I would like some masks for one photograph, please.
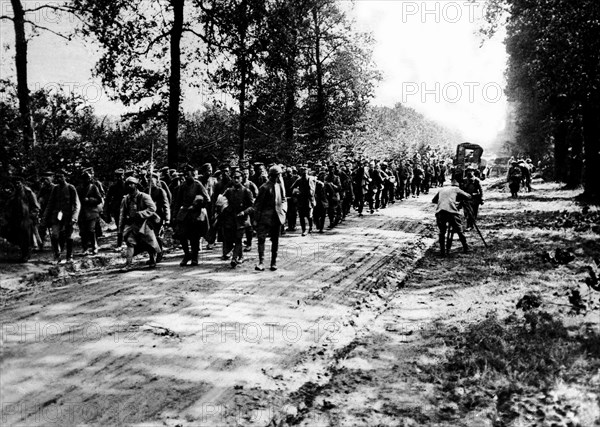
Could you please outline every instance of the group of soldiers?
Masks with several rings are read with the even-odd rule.
[[[509,167],[507,175],[507,179],[512,198],[517,198],[521,187],[530,192],[532,191],[531,184],[531,179],[532,175],[535,171],[535,167],[530,158],[525,159],[516,159],[513,156],[509,161]]]
[[[93,168],[83,169],[77,186],[68,182],[69,174],[64,170],[43,174],[36,193],[27,185],[22,177],[13,177],[14,190],[7,203],[4,234],[7,239],[21,248],[21,261],[28,261],[34,243],[42,247],[48,230],[55,262],[60,263],[73,260],[73,231],[77,223],[81,239],[82,255],[97,255],[99,238],[102,234],[100,220],[117,225],[117,247],[125,246],[125,269],[129,269],[136,254],[146,252],[149,256],[147,263],[152,268],[162,260],[165,247],[165,228],[172,227],[174,240],[180,244],[184,253],[180,266],[197,265],[202,242],[206,250],[213,249],[217,241],[222,242],[222,259],[229,261],[232,269],[245,261],[244,253],[252,250],[252,242],[256,236],[258,259],[255,269],[262,272],[265,268],[265,241],[270,236],[271,244],[270,270],[276,270],[279,236],[296,230],[299,222],[302,237],[312,233],[323,233],[327,222],[329,230],[342,223],[354,207],[360,218],[366,208],[371,214],[399,200],[428,192],[431,186],[441,186],[445,179],[446,163],[439,161],[423,161],[416,159],[402,162],[370,160],[301,164],[295,166],[254,164],[244,163],[237,167],[224,163],[215,172],[208,162],[199,168],[186,164],[178,170],[165,168],[155,171],[116,170],[108,188],[95,178]]]

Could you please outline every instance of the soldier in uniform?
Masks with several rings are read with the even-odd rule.
[[[315,206],[313,210],[313,221],[316,228],[319,233],[323,233],[324,226],[327,213],[328,209],[328,190],[329,186],[326,185],[325,180],[326,176],[325,172],[321,172],[317,177],[315,185]]]
[[[247,187],[243,185],[243,172],[240,170],[235,170],[233,174],[233,184],[227,189],[223,195],[227,200],[227,205],[224,209],[221,215],[221,222],[223,229],[223,244],[227,248],[223,251],[229,253],[233,249],[233,255],[231,261],[231,267],[234,268],[243,261],[242,239],[246,229],[250,226],[250,215],[253,209],[254,198],[251,192]]]
[[[105,217],[109,223],[114,219],[117,231],[117,247],[122,246],[122,236],[119,231],[120,208],[122,200],[126,193],[124,175],[125,171],[121,168],[115,170],[115,182],[111,184],[108,190],[105,206]]]
[[[77,190],[81,206],[78,222],[80,232],[83,255],[95,255],[98,253],[97,246],[97,240],[96,227],[100,217],[100,213],[103,207],[103,198],[99,189],[93,181],[93,177],[88,172],[84,172],[82,176],[82,184]]]
[[[287,167],[283,179],[285,187],[287,198],[288,211],[287,212],[287,231],[296,231],[297,209],[297,200],[293,194],[292,190],[292,186],[298,177],[295,172],[295,168]]]
[[[54,255],[54,259],[57,263],[61,261],[60,255],[64,248],[66,248],[66,261],[72,261],[73,241],[72,236],[74,223],[76,223],[79,216],[81,206],[75,187],[66,181],[66,172],[63,170],[56,172],[54,178],[56,185],[53,189],[43,216],[43,225],[52,228],[51,241]]]
[[[245,187],[249,189],[252,195],[254,201],[258,195],[258,189],[254,183],[249,180],[250,172],[248,168],[241,168],[242,175],[242,183]],[[246,225],[245,232],[245,236],[246,238],[244,242],[244,252],[248,252],[251,251],[253,235],[254,231],[252,225],[254,212],[249,212],[250,219],[250,223]]]
[[[471,199],[465,202],[467,229],[468,230],[474,227],[475,222],[478,216],[479,205],[483,204],[483,190],[479,178],[475,177],[473,169],[468,169],[466,173],[466,179],[463,184],[462,189],[467,193],[471,195]]]
[[[259,188],[265,183],[269,180],[268,179],[265,169],[264,164],[261,162],[258,162],[254,163],[254,173],[249,179]]]
[[[31,255],[31,251],[34,241],[34,231],[36,224],[40,206],[34,193],[29,187],[25,186],[23,178],[15,175],[12,179],[14,189],[7,203],[6,218],[8,226],[7,229],[7,240],[20,247],[20,262],[27,262]]]
[[[259,262],[255,268],[258,271],[264,271],[264,260],[265,242],[268,234],[271,239],[271,264],[270,269],[273,271],[278,270],[276,265],[281,227],[285,222],[287,207],[287,202],[284,185],[281,181],[281,168],[278,166],[272,166],[269,171],[269,180],[259,188],[259,193],[254,203],[255,221],[256,225],[258,246]]]
[[[42,185],[39,191],[37,196],[40,206],[40,213],[43,215],[47,206],[52,190],[55,185],[52,181],[53,175],[51,172],[45,172],[42,176]],[[40,225],[38,228],[38,232],[40,239],[40,249],[44,248],[43,247],[48,228]]]
[[[156,259],[156,263],[159,263],[162,259],[164,251],[164,229],[165,225],[170,224],[171,218],[171,211],[167,193],[159,185],[159,177],[158,173],[152,173],[150,180],[151,185],[149,193],[153,202],[156,204],[156,213],[161,220],[152,223],[156,238],[161,250],[157,255]]]
[[[517,198],[521,183],[522,177],[522,171],[517,162],[518,161],[512,160],[510,169],[508,170],[507,179],[511,193],[512,198]]]
[[[95,185],[99,192],[100,196],[104,201],[106,194],[104,188],[104,186],[101,181],[99,181],[95,176],[93,167],[87,167],[89,168],[83,169],[83,173],[91,176],[91,182]],[[95,222],[95,237],[102,237],[103,233],[101,225],[99,219]],[[100,213],[102,213],[102,208],[99,214],[97,218],[100,218]]]
[[[173,204],[172,216],[174,225],[175,236],[180,240],[184,253],[184,257],[180,264],[181,266],[185,266],[191,261],[192,266],[198,265],[198,258],[200,247],[200,238],[205,235],[208,229],[208,216],[205,209],[210,199],[207,191],[204,187],[196,178],[196,168],[187,165],[185,181],[178,188]]]
[[[129,269],[132,265],[133,256],[142,252],[147,251],[149,255],[149,260],[147,264],[152,268],[156,266],[156,261],[155,256],[161,252],[154,230],[148,222],[157,224],[159,221],[156,211],[156,206],[149,194],[138,191],[139,180],[134,177],[128,177],[125,182],[126,184],[127,194],[123,199],[120,212],[120,231],[127,246],[125,269]]]
[[[441,257],[446,255],[445,241],[447,228],[451,227],[458,236],[462,244],[464,253],[469,252],[469,248],[465,237],[463,233],[461,216],[458,207],[458,203],[461,198],[468,200],[472,197],[458,187],[458,182],[453,179],[452,185],[441,188],[431,201],[437,204],[436,211],[436,220],[439,230],[439,240]]]
[[[326,175],[325,180],[329,188],[328,195],[328,207],[329,227],[330,229],[336,226],[341,220],[340,194],[341,188],[341,181],[336,172],[336,166],[332,162],[328,167],[328,174]]]
[[[308,221],[308,233],[312,233],[313,225],[313,212],[316,202],[315,198],[316,180],[313,176],[308,175],[308,165],[302,165],[299,169],[299,176],[291,186],[290,191],[294,196],[297,206],[299,219],[302,232],[302,236],[306,236],[307,232],[306,227],[306,221]]]

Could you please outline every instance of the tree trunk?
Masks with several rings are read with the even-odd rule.
[[[286,96],[283,120],[284,118],[284,139],[287,145],[291,146],[294,136],[294,113],[296,105],[295,95],[296,91],[295,76],[295,65],[290,64],[286,73]]]
[[[239,153],[238,151],[240,165],[245,161],[245,110],[246,88],[246,58],[241,58],[240,70],[241,74],[240,90],[239,101],[239,109],[240,113],[238,134],[239,138]]]
[[[239,141],[239,153],[238,151],[240,166],[245,160],[245,103],[246,97],[247,75],[246,41],[247,29],[247,5],[246,0],[242,0],[241,5],[241,11],[239,31],[240,31],[240,51],[238,60],[241,78],[240,83],[239,108],[240,113],[238,133]]]
[[[172,0],[174,16],[170,42],[170,53],[171,57],[169,87],[169,100],[168,121],[167,125],[168,129],[168,134],[167,159],[169,167],[176,168],[179,160],[178,154],[179,109],[181,89],[181,76],[180,72],[181,64],[181,49],[180,45],[182,36],[184,17],[184,0]]]
[[[585,157],[584,176],[584,193],[587,198],[597,201],[600,200],[600,105],[598,104],[600,96],[596,95],[587,99],[583,105],[583,133]]]
[[[317,94],[316,121],[318,145],[318,149],[323,149],[325,144],[326,135],[325,130],[326,117],[325,100],[325,96],[323,84],[323,71],[322,67],[321,54],[320,52],[321,48],[320,44],[321,38],[318,12],[317,7],[314,7],[312,11],[315,28],[315,56],[316,72]]]
[[[574,114],[573,121],[568,133],[567,144],[570,148],[568,171],[568,175],[566,183],[568,188],[574,189],[580,186],[582,182],[582,176],[584,163],[583,160],[583,141],[580,114]]]
[[[569,133],[569,124],[567,118],[567,109],[566,102],[562,99],[556,100],[555,109],[553,116],[553,120],[555,123],[553,134],[554,138],[554,169],[555,179],[560,182],[567,182],[568,178],[568,169],[569,147],[567,138]]]
[[[14,16],[13,20],[15,32],[15,45],[16,53],[15,57],[17,78],[17,95],[19,102],[19,108],[25,153],[29,152],[31,148],[33,139],[33,130],[31,124],[30,99],[29,97],[27,63],[27,41],[25,33],[25,13],[20,0],[11,0]]]

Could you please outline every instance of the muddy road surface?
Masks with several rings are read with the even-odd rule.
[[[355,213],[333,231],[301,237],[299,231],[282,237],[277,271],[254,272],[256,249],[249,254],[249,260],[234,270],[220,258],[220,248],[204,252],[199,267],[179,267],[180,252],[174,251],[154,270],[143,268],[119,274],[116,254],[103,253],[96,259],[78,259],[73,266],[51,267],[42,263],[21,267],[2,265],[1,397],[3,425],[72,425],[274,425],[297,424],[306,421],[311,401],[329,382],[336,368],[353,348],[357,336],[400,294],[399,284],[434,241],[432,194],[403,201],[373,215],[358,218]],[[321,423],[312,415],[308,417],[311,423]]]

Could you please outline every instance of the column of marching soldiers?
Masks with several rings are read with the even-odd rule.
[[[251,251],[254,239],[258,250],[258,262],[254,268],[262,272],[265,268],[265,240],[271,238],[270,270],[276,270],[280,234],[299,231],[302,236],[313,233],[322,233],[339,225],[352,213],[361,218],[366,210],[372,214],[400,200],[426,193],[430,187],[442,186],[450,169],[449,159],[423,159],[416,157],[412,160],[386,161],[360,159],[342,162],[313,163],[290,166],[276,164],[246,163],[237,168],[223,163],[216,171],[207,163],[198,168],[188,164],[176,170],[165,167],[155,172],[150,171],[117,169],[110,184],[106,186],[95,178],[93,168],[88,168],[73,176],[64,170],[43,174],[39,181],[32,182],[17,176],[12,177],[14,190],[6,206],[5,237],[20,248],[21,262],[28,261],[34,247],[42,248],[48,234],[55,262],[60,264],[73,260],[73,235],[76,224],[81,238],[81,256],[98,255],[98,237],[103,236],[100,221],[117,224],[117,249],[123,251],[126,259],[123,269],[131,269],[134,255],[148,253],[147,266],[154,267],[162,260],[165,249],[165,229],[171,226],[173,245],[180,244],[184,253],[180,266],[197,266],[200,250],[212,250],[220,241],[223,259],[234,268],[245,260],[244,254]],[[69,182],[72,178],[80,180],[76,186]]]

